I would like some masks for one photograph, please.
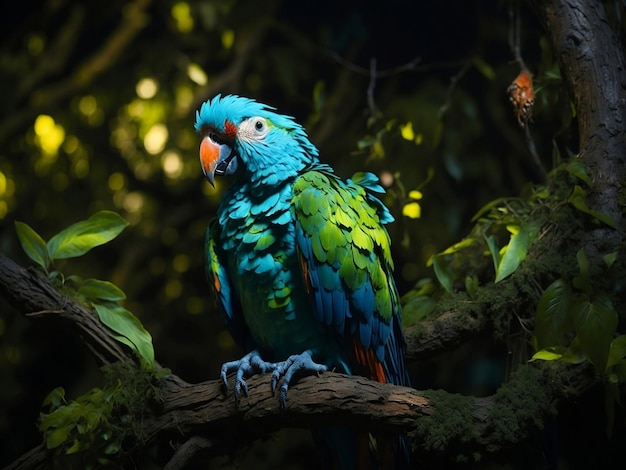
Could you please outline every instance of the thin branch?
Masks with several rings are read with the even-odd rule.
[[[520,38],[521,34],[521,25],[520,4],[520,0],[512,0],[509,4],[509,19],[510,23],[509,32],[509,45],[515,60],[519,65],[522,70],[527,68],[521,54],[521,42]]]
[[[370,67],[368,68],[357,65],[347,60],[335,52],[326,50],[325,53],[340,65],[353,72],[360,75],[372,77],[372,63],[370,60]],[[375,78],[382,78],[394,76],[407,71],[415,70],[421,61],[421,57],[417,57],[404,64],[389,69],[381,70],[374,70],[374,74]]]
[[[450,84],[447,91],[445,100],[443,105],[439,108],[438,115],[438,119],[442,119],[448,111],[450,106],[452,102],[452,97],[457,86],[462,77],[463,77],[471,65],[471,61],[469,59],[463,66],[450,80]]]

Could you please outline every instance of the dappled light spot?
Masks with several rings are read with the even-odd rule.
[[[114,172],[109,176],[108,180],[108,184],[109,188],[113,191],[118,191],[124,188],[126,184],[126,180],[124,174],[118,172]]]
[[[128,193],[124,198],[123,206],[126,211],[131,212],[136,212],[140,211],[144,204],[144,198],[143,194],[137,191]]]
[[[183,162],[180,153],[173,150],[171,150],[164,153],[162,159],[162,164],[163,170],[166,176],[170,178],[175,178],[180,177],[183,171]]]
[[[171,14],[175,21],[178,30],[183,33],[188,33],[193,29],[194,25],[194,21],[189,4],[186,2],[178,2],[174,4],[171,10]]]
[[[221,36],[221,40],[222,44],[225,49],[230,49],[233,45],[235,37],[235,32],[231,29],[227,29],[225,30],[224,30]]]
[[[59,124],[55,123],[55,121],[51,116],[42,114],[37,117],[34,124],[34,129],[36,136],[36,141],[43,153],[49,156],[56,156],[59,148],[65,138],[65,129]]]
[[[190,259],[188,255],[184,254],[177,254],[172,261],[172,266],[175,271],[179,273],[184,273],[189,269],[190,265]]]
[[[27,48],[30,55],[34,56],[38,56],[43,52],[45,44],[44,40],[42,36],[38,34],[34,34],[29,37],[27,44]]]
[[[389,171],[382,171],[379,176],[380,182],[383,187],[387,188],[391,187],[394,183],[395,178],[393,174]]]
[[[142,78],[137,84],[135,88],[136,93],[139,98],[145,99],[149,99],[153,98],[156,94],[158,90],[158,83],[155,79],[149,78]]]
[[[80,147],[80,142],[76,136],[72,135],[68,135],[65,140],[64,144],[63,145],[63,150],[69,155],[74,153],[78,151]]]
[[[7,189],[7,179],[5,175],[0,170],[0,197],[4,197],[6,193]]]
[[[235,344],[233,339],[229,333],[225,330],[220,332],[217,337],[217,342],[219,349],[224,350],[226,350],[231,349],[235,347]]]
[[[159,123],[154,125],[150,129],[146,134],[144,141],[144,146],[147,152],[154,155],[160,153],[164,148],[168,138],[168,131],[167,127],[163,124]]]
[[[89,174],[90,169],[89,160],[84,153],[82,156],[76,159],[73,163],[72,167],[72,171],[75,176],[80,179],[87,177]]]
[[[166,297],[170,299],[179,297],[182,292],[182,284],[180,280],[176,279],[169,279],[165,286],[165,293]]]
[[[190,109],[193,103],[194,96],[192,88],[188,86],[184,85],[180,85],[175,88],[175,96],[176,106],[181,112],[185,112],[186,110]]]
[[[89,116],[96,112],[97,108],[97,103],[96,98],[92,95],[86,95],[79,100],[79,104],[78,106],[81,113],[86,116]]]
[[[187,74],[190,79],[198,85],[202,86],[206,85],[208,79],[206,74],[202,68],[198,64],[192,63],[187,66]]]

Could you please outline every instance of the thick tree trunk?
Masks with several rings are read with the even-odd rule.
[[[619,38],[610,25],[602,2],[581,0],[530,1],[550,36],[554,51],[571,94],[576,112],[580,140],[579,156],[584,162],[593,185],[588,202],[592,209],[606,213],[616,222],[618,232],[605,228],[592,232],[590,241],[604,240],[610,243],[620,242],[626,234],[626,222],[622,215],[626,177],[626,61]]]

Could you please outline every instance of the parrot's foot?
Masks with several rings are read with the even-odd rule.
[[[289,356],[285,361],[272,364],[273,370],[271,385],[274,393],[281,375],[284,378],[279,390],[279,403],[282,408],[286,408],[286,402],[287,392],[290,382],[296,373],[300,376],[318,374],[328,370],[325,365],[314,362],[312,358],[311,351],[307,350],[300,354]]]
[[[236,370],[236,375],[234,389],[235,403],[239,403],[240,397],[242,392],[247,398],[248,392],[248,387],[245,379],[253,375],[267,372],[275,370],[280,363],[272,363],[264,361],[260,356],[259,352],[255,350],[238,360],[224,363],[221,368],[221,380],[226,389],[228,388],[227,374]]]

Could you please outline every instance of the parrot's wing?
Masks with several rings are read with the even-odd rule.
[[[228,274],[226,267],[227,266],[225,256],[219,246],[219,236],[220,226],[217,219],[214,219],[207,230],[205,243],[207,263],[205,263],[206,271],[206,275],[215,297],[217,303],[223,314],[226,325],[231,335],[239,346],[245,350],[249,349],[249,335],[248,328],[244,320],[241,307]]]
[[[332,174],[321,171],[308,171],[295,180],[292,204],[296,221],[296,240],[305,284],[320,320],[332,334],[342,339],[353,357],[355,370],[346,372],[367,376],[378,381],[409,384],[403,360],[404,339],[400,327],[400,314],[399,297],[391,274],[392,264],[389,235],[382,224],[394,220],[386,208],[370,191],[383,192],[376,177],[368,173],[357,175],[345,183]]]

